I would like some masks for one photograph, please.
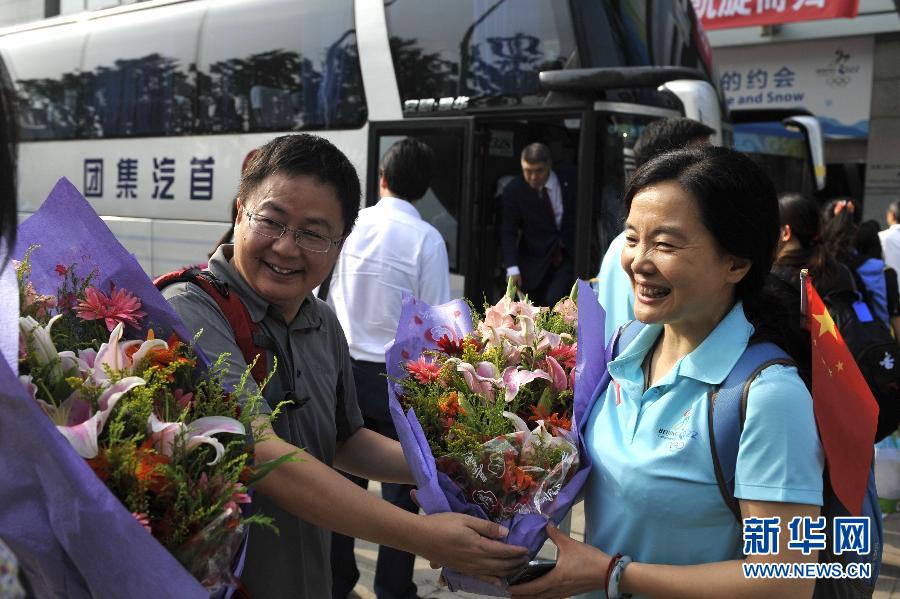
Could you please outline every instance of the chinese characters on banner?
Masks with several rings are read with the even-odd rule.
[[[871,36],[716,48],[715,60],[720,73],[720,84],[730,110],[755,109],[805,109],[818,117],[826,134],[831,136],[867,138],[868,132],[873,75],[874,42]]]
[[[152,158],[152,163],[142,163],[135,157],[122,157],[113,161],[115,176],[115,199],[134,199],[145,193],[155,200],[175,200],[176,196],[173,188],[177,177],[176,158],[161,156]],[[187,170],[189,181],[188,199],[206,201],[213,199],[214,157],[192,157]],[[104,194],[104,158],[85,158],[83,164],[83,192],[86,198],[102,198]],[[139,183],[139,173],[141,168],[150,168],[152,173],[152,189],[141,189]]]
[[[792,22],[839,18],[854,18],[858,13],[858,0],[692,0],[695,11],[704,28],[709,30],[717,29],[768,25]]]

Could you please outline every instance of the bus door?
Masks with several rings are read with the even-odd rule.
[[[582,146],[582,139],[594,139],[585,133],[585,127],[590,126],[583,111],[516,111],[514,115],[476,116],[475,143],[478,164],[475,194],[480,200],[472,207],[477,211],[473,219],[477,227],[473,243],[481,259],[472,264],[471,279],[480,281],[473,289],[477,294],[468,296],[479,306],[483,296],[490,302],[496,302],[506,290],[506,266],[502,250],[503,188],[521,175],[520,155],[525,146],[540,141],[550,148],[554,171],[568,171],[570,178],[577,181],[576,194],[575,232],[564,243],[572,252],[577,274],[579,270],[579,261],[587,252],[578,248],[578,230],[582,220],[578,215],[579,207],[590,202],[591,183],[581,183],[592,179],[592,175],[582,175],[580,157],[586,150]]]
[[[457,298],[473,294],[475,283],[469,280],[470,264],[477,259],[472,250],[475,246],[473,215],[477,212],[474,207],[477,200],[472,192],[474,179],[473,138],[473,119],[468,117],[458,118],[429,118],[370,123],[366,171],[364,177],[366,207],[378,202],[379,163],[386,150],[394,143],[410,136],[429,145],[435,151],[436,167],[429,191],[415,205],[423,219],[433,225],[441,234],[446,242],[449,262],[451,297]]]

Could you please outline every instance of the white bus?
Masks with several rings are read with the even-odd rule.
[[[376,201],[377,160],[390,143],[402,136],[416,136],[435,148],[441,169],[419,210],[441,231],[447,243],[455,295],[495,296],[504,279],[499,249],[499,188],[519,170],[519,153],[526,144],[539,140],[550,145],[556,163],[578,169],[578,198],[575,261],[578,276],[593,277],[603,251],[620,226],[620,200],[634,140],[648,121],[683,114],[711,124],[727,140],[730,129],[722,124],[723,97],[716,89],[710,50],[688,0],[155,0],[52,20],[0,31],[0,50],[18,91],[22,140],[19,164],[20,206],[24,216],[37,208],[60,175],[72,180],[152,276],[205,259],[214,241],[227,229],[242,162],[247,153],[278,134],[304,130],[328,137],[350,157],[360,173],[367,205]]]

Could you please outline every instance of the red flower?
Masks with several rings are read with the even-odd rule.
[[[193,364],[193,361],[183,356],[177,354],[182,344],[176,335],[172,334],[167,341],[167,349],[160,348],[152,350],[147,354],[152,367],[157,368],[164,368],[173,363],[186,364]]]
[[[571,345],[560,343],[560,345],[552,349],[548,353],[548,355],[554,358],[561,365],[567,368],[573,368],[576,364],[577,348],[575,344]]]
[[[55,268],[55,270],[59,276],[64,277],[65,277],[68,271],[67,267],[61,264],[57,264]]]
[[[514,463],[507,462],[507,467],[503,475],[502,482],[503,489],[508,493],[521,492],[527,491],[534,483],[532,477]]]
[[[166,477],[162,467],[171,461],[168,457],[157,452],[152,445],[152,441],[148,439],[138,450],[137,455],[138,462],[135,468],[134,475],[137,480],[145,484],[147,489],[156,494],[160,494],[170,483]]]
[[[85,320],[104,320],[108,330],[111,332],[119,322],[136,328],[140,326],[139,320],[147,314],[140,310],[141,304],[139,299],[123,289],[112,288],[111,292],[108,296],[94,287],[88,287],[85,291],[86,299],[77,305],[77,316]]]
[[[543,420],[545,426],[551,433],[555,433],[555,428],[560,428],[571,431],[571,423],[570,419],[560,415],[556,411],[549,415],[546,410],[539,406],[529,406],[533,414],[527,418],[531,421]]]
[[[406,369],[419,383],[425,385],[437,381],[440,377],[441,367],[433,362],[426,359],[425,356],[420,356],[417,361],[408,361],[406,365]]]
[[[101,450],[95,458],[86,459],[87,464],[89,465],[99,479],[105,482],[108,480],[110,474],[111,464],[105,451]]]
[[[439,350],[451,356],[461,356],[464,350],[467,346],[472,348],[479,353],[484,349],[484,345],[474,338],[467,336],[460,340],[453,339],[446,334],[436,341]]]

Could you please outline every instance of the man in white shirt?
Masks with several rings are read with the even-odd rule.
[[[879,236],[883,250],[884,258],[886,265],[891,268],[900,275],[900,200],[891,203],[886,214],[886,219],[889,227],[883,231],[879,232]]]
[[[358,399],[366,427],[396,439],[396,434],[388,407],[387,381],[385,377],[384,346],[394,338],[400,314],[402,294],[407,291],[432,306],[450,301],[448,256],[444,239],[434,227],[422,219],[414,205],[427,192],[434,166],[434,153],[426,144],[408,137],[392,145],[381,159],[378,203],[361,211],[355,227],[345,241],[332,277],[327,301],[334,309],[348,339]],[[414,555],[383,546],[379,550],[375,579],[375,594],[380,599],[410,599],[416,597],[416,587],[412,580]],[[353,551],[354,539],[334,533],[332,541],[333,599],[345,599],[360,578]],[[385,500],[412,512],[419,510],[410,497],[411,485],[382,484],[382,495]],[[368,480],[350,477],[361,486],[366,487]]]

